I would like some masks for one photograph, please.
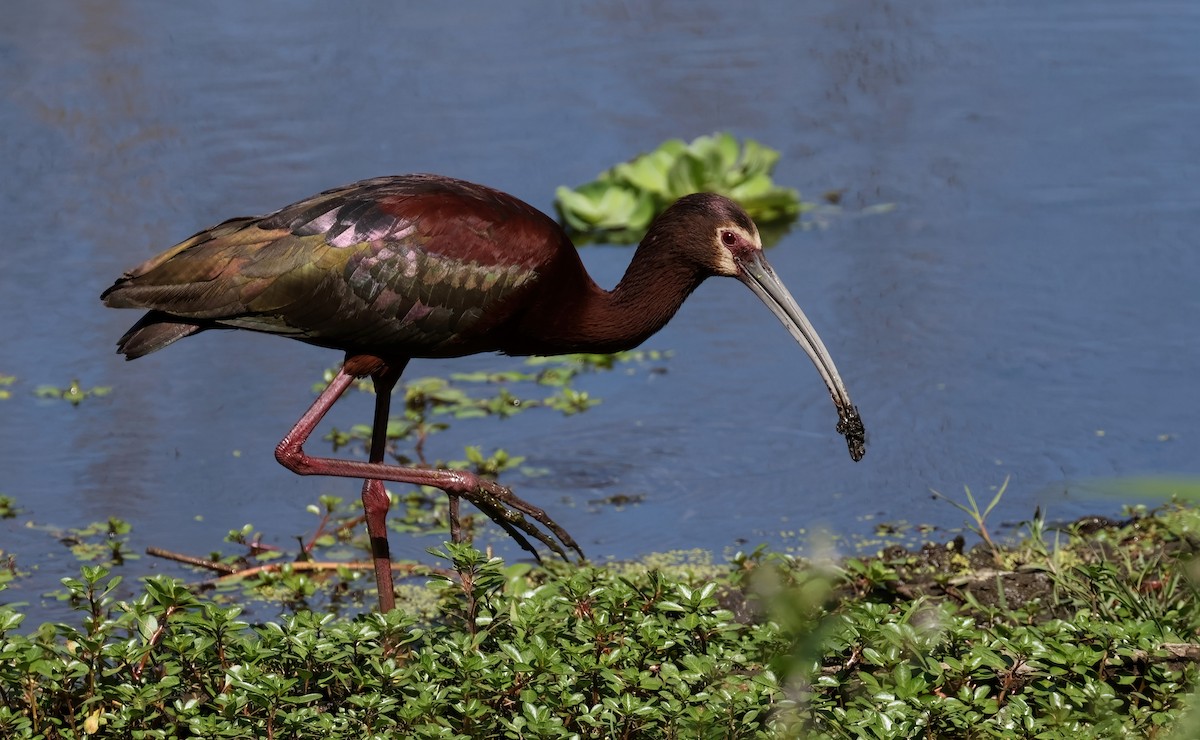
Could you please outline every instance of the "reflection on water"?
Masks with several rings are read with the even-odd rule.
[[[387,5],[336,11],[271,3],[206,7],[128,2],[18,5],[0,33],[1,124],[7,173],[0,199],[9,238],[0,254],[0,373],[19,376],[13,399],[0,400],[0,486],[38,523],[67,528],[114,515],[134,522],[134,548],[156,543],[205,554],[231,529],[253,521],[283,542],[312,526],[302,508],[322,492],[356,496],[353,482],[295,478],[274,463],[270,449],[311,399],[310,385],[337,355],[278,339],[214,332],[126,365],[111,350],[136,313],[102,310],[97,295],[124,269],[222,217],[265,211],[330,186],[377,174],[428,170],[483,181],[549,209],[554,186],[575,183],[663,140],[727,129],[783,151],[776,179],[811,196],[841,188],[848,207],[894,202],[891,215],[835,221],[827,230],[791,233],[770,257],[824,338],[863,413],[871,439],[865,461],[849,463],[820,379],[775,320],[733,281],[709,281],[649,346],[676,351],[664,374],[596,376],[584,387],[606,403],[577,418],[542,415],[458,428],[435,442],[451,458],[464,443],[506,448],[551,473],[517,483],[526,497],[544,503],[596,558],[699,545],[718,551],[745,542],[794,543],[779,532],[823,525],[845,533],[871,531],[863,516],[955,526],[962,516],[927,491],[986,490],[1013,476],[999,518],[1021,520],[1039,504],[1055,519],[1117,511],[1119,501],[1091,495],[1097,477],[1198,474],[1194,378],[1200,359],[1196,187],[1200,114],[1200,9],[1186,4],[1097,2],[1050,8],[1036,3],[831,3],[817,4],[642,6],[448,11]],[[8,598],[35,599],[75,566],[50,533],[0,522],[0,548],[38,560]],[[114,385],[114,395],[73,408],[32,398],[34,385]],[[630,253],[618,248],[588,248],[583,256],[602,285],[615,284]],[[414,362],[412,375],[509,366],[509,359]],[[365,396],[335,409],[333,423],[343,426],[370,418]],[[585,503],[614,493],[644,496],[643,503],[618,511]],[[419,556],[427,543],[398,540],[397,556]]]

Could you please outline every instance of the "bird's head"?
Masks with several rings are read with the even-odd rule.
[[[828,388],[839,414],[838,430],[846,439],[851,457],[857,461],[865,454],[865,432],[861,419],[829,354],[818,334],[765,258],[758,228],[745,210],[729,198],[711,193],[699,193],[682,197],[662,214],[651,229],[680,251],[680,257],[689,262],[701,275],[733,277],[749,287],[778,318],[810,357]]]
[[[753,259],[754,254],[762,254],[762,243],[756,224],[738,204],[727,197],[711,193],[696,193],[680,198],[657,218],[647,237],[652,240],[660,240],[677,250],[680,256],[704,276],[740,277],[739,264]]]

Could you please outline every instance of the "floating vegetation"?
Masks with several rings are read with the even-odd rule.
[[[35,390],[35,395],[40,398],[48,398],[69,401],[72,405],[77,406],[83,401],[92,397],[102,397],[108,395],[112,390],[110,386],[97,386],[86,390],[78,380],[72,380],[68,386],[64,387],[45,385],[38,386]]]
[[[106,522],[94,522],[82,528],[71,528],[61,535],[60,541],[69,547],[76,558],[82,562],[105,563],[112,565],[120,565],[131,559],[136,559],[140,556],[129,549],[128,542],[132,526],[129,522],[110,515]]]
[[[437,377],[416,378],[403,384],[397,395],[403,395],[403,413],[388,418],[387,439],[391,456],[402,464],[429,464],[423,449],[428,437],[449,427],[449,421],[488,417],[506,418],[534,408],[550,408],[568,416],[579,413],[599,404],[600,400],[570,385],[582,373],[615,369],[619,366],[659,361],[670,354],[651,350],[636,350],[611,354],[575,354],[553,357],[532,357],[525,362],[529,370],[484,371],[450,374],[449,379]],[[451,468],[470,469],[487,476],[500,464],[502,468],[518,466],[501,449],[488,458],[476,460],[469,449],[467,459],[438,463]],[[359,424],[346,429],[333,428],[325,437],[335,450],[352,445],[367,446],[372,430],[369,424]],[[359,390],[372,391],[370,382],[356,385]],[[324,372],[326,383],[337,373],[334,369]],[[319,392],[325,385],[319,382],[313,389]],[[542,389],[549,387],[555,391],[547,395]],[[411,445],[411,451],[402,447],[403,442]],[[506,464],[497,463],[500,459],[510,461]]]
[[[636,243],[643,236],[651,221],[669,205],[683,196],[698,192],[716,192],[737,201],[760,226],[791,221],[813,206],[801,202],[796,190],[777,186],[770,175],[779,159],[779,152],[748,138],[741,147],[729,132],[698,137],[689,144],[677,139],[668,140],[654,150],[604,171],[593,181],[574,189],[563,186],[556,189],[556,207],[564,224],[583,240],[620,243]]]

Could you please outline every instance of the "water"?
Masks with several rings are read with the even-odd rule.
[[[1095,479],[1199,475],[1196,371],[1200,364],[1199,226],[1200,8],[1185,2],[1120,3],[838,2],[733,7],[727,3],[407,7],[383,2],[347,10],[269,2],[211,7],[135,2],[32,4],[11,8],[0,36],[0,131],[7,176],[0,186],[0,213],[8,235],[0,255],[0,373],[18,376],[11,400],[0,400],[0,494],[15,497],[25,514],[0,526],[0,547],[30,573],[0,598],[33,602],[77,568],[58,531],[115,515],[133,523],[132,548],[154,544],[201,555],[218,547],[225,532],[251,521],[284,547],[314,524],[302,507],[324,492],[355,497],[354,482],[295,478],[272,460],[273,445],[311,400],[311,384],[338,355],[275,338],[212,332],[128,365],[112,353],[114,341],[138,316],[102,308],[97,297],[125,268],[228,216],[261,213],[333,185],[382,174],[429,170],[485,182],[550,210],[555,186],[585,182],[603,168],[664,141],[727,129],[782,150],[776,179],[810,197],[841,188],[848,209],[894,202],[890,215],[835,219],[826,230],[792,231],[769,256],[824,338],[869,426],[868,457],[851,464],[818,374],[769,313],[735,281],[709,281],[648,347],[674,350],[664,373],[610,374],[583,382],[604,404],[572,419],[547,413],[465,427],[436,442],[435,456],[454,457],[464,443],[506,447],[551,473],[519,484],[519,494],[546,506],[596,559],[695,546],[721,553],[762,542],[795,547],[800,529],[866,535],[878,521],[961,526],[962,514],[929,496],[930,487],[956,496],[965,483],[984,496],[1011,476],[996,522],[1026,519],[1039,504],[1052,520],[1118,512],[1121,500],[1093,496]],[[78,406],[33,398],[34,387],[76,379],[115,390]],[[588,247],[583,257],[601,284],[616,283],[630,252]],[[414,361],[409,376],[510,366],[516,361],[484,356],[449,362]],[[341,427],[370,419],[364,395],[338,406],[331,419]],[[393,536],[396,556],[418,557],[428,542]],[[621,510],[587,503],[616,493],[645,497]],[[128,573],[172,568],[142,559]]]

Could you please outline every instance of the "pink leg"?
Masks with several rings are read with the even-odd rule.
[[[454,495],[449,495],[449,499],[448,516],[451,541],[457,544],[462,542],[459,517],[460,505],[460,500],[458,496]]]
[[[381,612],[391,611],[394,607],[394,584],[392,576],[391,559],[386,526],[386,517],[390,503],[383,481],[378,479],[369,479],[363,482],[362,499],[371,547]],[[370,463],[382,463],[386,450],[387,437],[386,432],[392,391],[403,370],[402,364],[400,367],[389,367],[372,375],[375,388],[376,398],[369,458]]]
[[[532,536],[565,558],[564,544],[582,556],[582,552],[571,536],[540,509],[518,498],[505,487],[467,471],[409,468],[382,463],[382,440],[386,426],[386,405],[380,422],[379,415],[381,401],[377,399],[375,428],[372,437],[372,462],[308,456],[302,446],[327,412],[356,379],[344,366],[312,405],[277,445],[276,458],[283,465],[297,474],[359,478],[367,481],[363,491],[369,529],[379,577],[380,553],[374,549],[376,541],[381,541],[385,549],[382,555],[386,558],[386,530],[383,524],[388,504],[381,480],[438,488],[451,496],[453,513],[455,496],[467,499],[518,540],[522,546],[537,556],[536,552],[521,533]],[[393,373],[392,384],[399,378],[400,370],[385,369],[371,373],[376,379]],[[550,530],[548,534],[529,521],[526,516]],[[379,460],[375,459],[375,445],[380,444]],[[381,600],[385,591],[390,594],[391,588],[380,588]],[[391,394],[379,393],[380,397],[387,398]]]

